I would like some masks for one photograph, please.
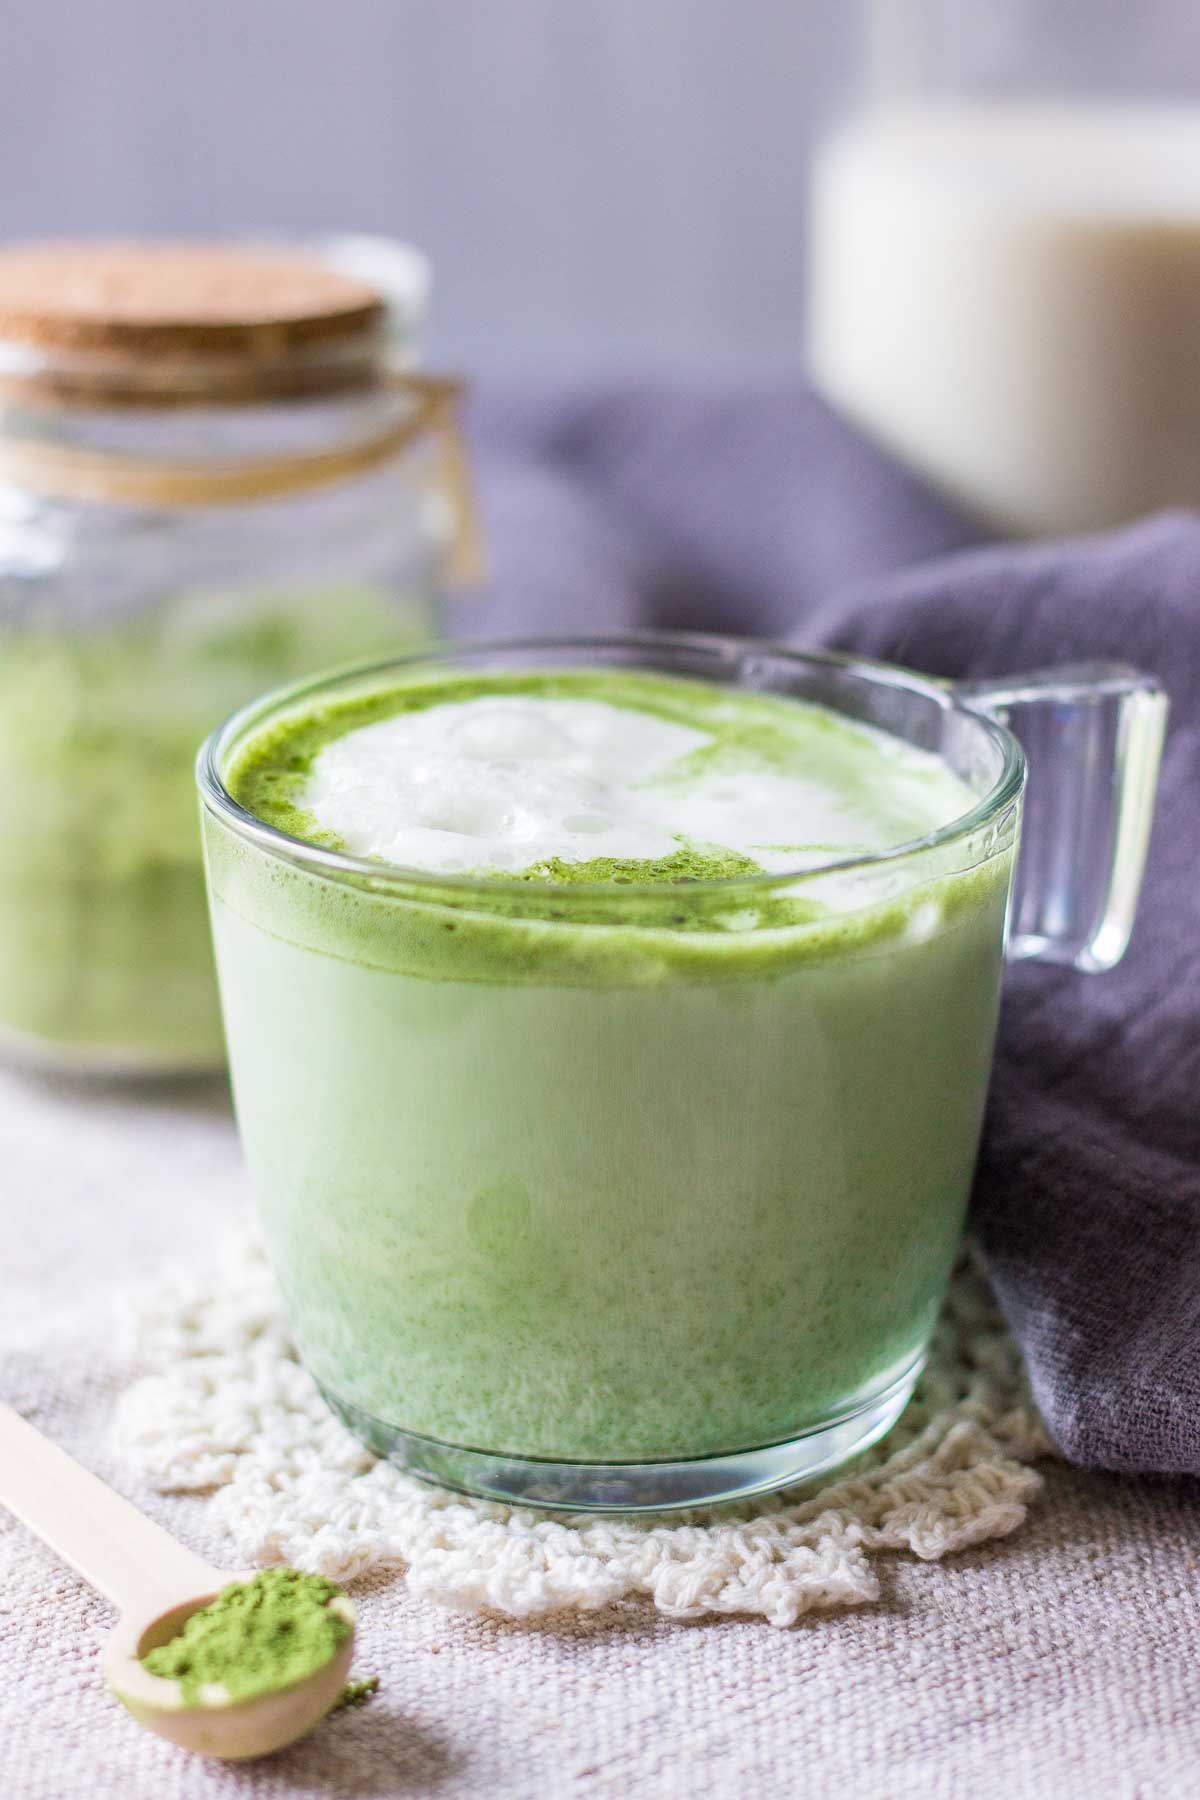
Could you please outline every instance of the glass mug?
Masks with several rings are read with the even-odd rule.
[[[1009,911],[1009,952],[1101,969],[1121,957],[1132,923],[1153,803],[1166,700],[1148,677],[1097,666],[961,689],[897,669],[725,638],[647,635],[449,648],[278,692],[235,715],[202,749],[198,771],[215,942],[238,1114],[270,1252],[300,1352],[333,1409],[374,1451],[437,1483],[513,1502],[631,1511],[744,1498],[804,1479],[844,1461],[883,1434],[902,1410],[921,1368],[963,1224],[988,1082]],[[243,811],[222,780],[241,745],[280,716],[447,668],[652,670],[809,700],[938,753],[978,796],[968,814],[915,843],[800,870],[679,886],[557,886],[417,873],[294,840]],[[815,902],[816,925],[757,931],[752,910],[781,896]],[[1032,747],[1035,767],[1021,880],[1011,894],[1027,762],[1004,717]]]

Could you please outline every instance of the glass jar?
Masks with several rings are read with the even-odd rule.
[[[878,0],[860,12],[866,24],[858,105],[815,157],[812,184],[809,362],[820,390],[891,449],[999,530],[1023,534],[1102,528],[1162,507],[1200,503],[1200,201],[1200,107],[1194,99],[1200,20],[1176,0],[1149,0],[1135,7],[1050,6],[1026,0]]]
[[[428,276],[423,258],[402,246],[368,242],[370,281],[351,273],[362,241],[333,241],[326,252],[227,246],[44,246],[0,252],[0,1044],[21,1061],[116,1074],[213,1068],[223,1060],[192,780],[195,749],[215,722],[269,683],[424,641],[434,633],[449,514],[431,462],[451,431],[451,388],[413,373]]]

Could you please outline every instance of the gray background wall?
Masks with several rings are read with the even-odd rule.
[[[107,229],[196,232],[261,225],[376,230],[409,236],[434,256],[438,350],[446,358],[496,366],[667,362],[762,366],[795,361],[801,320],[803,150],[848,59],[852,8],[841,0],[4,0],[0,55],[0,236]]]
[[[0,238],[57,231],[209,231],[258,226],[376,230],[409,236],[433,254],[437,272],[436,347],[443,359],[493,367],[671,364],[761,368],[797,362],[803,299],[804,151],[848,91],[860,0],[3,0],[0,17]],[[1043,67],[1087,60],[1098,80],[1137,61],[1194,95],[1200,83],[1200,11],[1195,0],[877,0],[941,19],[948,52],[993,74],[1037,38]]]

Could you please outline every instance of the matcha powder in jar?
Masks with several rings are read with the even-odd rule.
[[[221,718],[265,688],[344,662],[399,653],[437,634],[442,564],[463,515],[451,385],[418,374],[415,361],[429,278],[424,258],[401,244],[351,238],[303,244],[49,243],[0,249],[0,1055],[79,1073],[132,1074],[215,1068],[223,1059],[191,772],[197,745]]]

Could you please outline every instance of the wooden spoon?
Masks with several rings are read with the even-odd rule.
[[[346,1641],[326,1664],[286,1688],[239,1702],[215,1697],[186,1705],[177,1682],[148,1673],[139,1659],[177,1635],[187,1619],[232,1581],[251,1580],[250,1572],[224,1573],[193,1554],[6,1406],[0,1402],[0,1501],[116,1606],[121,1616],[107,1643],[103,1667],[109,1686],[139,1722],[183,1747],[226,1759],[250,1758],[277,1750],[306,1734],[331,1709],[345,1685],[353,1646],[353,1606],[343,1595],[331,1602],[352,1628]]]

